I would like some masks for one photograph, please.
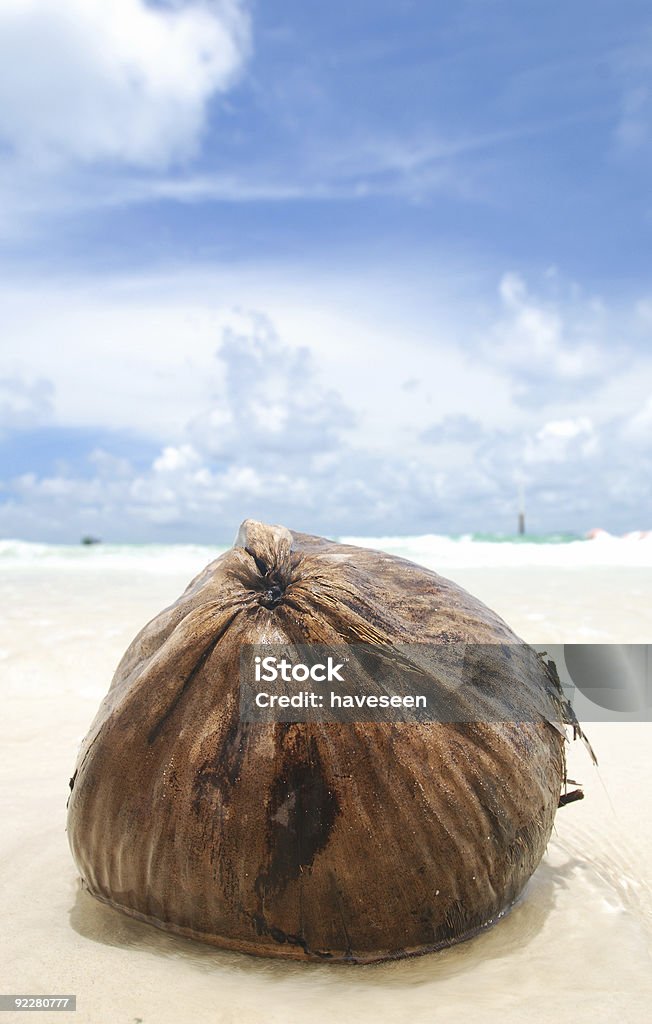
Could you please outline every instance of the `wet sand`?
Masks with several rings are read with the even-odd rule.
[[[652,761],[652,725],[597,723],[588,729],[601,764],[595,770],[580,743],[570,746],[568,774],[584,783],[586,800],[560,809],[549,850],[518,905],[495,927],[464,944],[430,956],[370,967],[332,967],[264,961],[178,939],[125,917],[81,892],[65,836],[65,802],[78,748],[122,652],[143,623],[178,595],[189,580],[189,572],[136,572],[123,568],[63,569],[36,565],[1,570],[0,596],[5,614],[0,634],[4,736],[2,759],[0,864],[3,931],[2,992],[77,994],[76,1024],[164,1024],[185,1021],[250,1024],[392,1021],[414,1024],[457,1018],[484,1021],[648,1021],[652,988],[650,954],[652,935],[650,780]],[[523,638],[534,643],[598,641],[648,642],[652,636],[652,568],[446,568],[445,572],[495,608]],[[43,1012],[38,1020],[63,1021],[67,1015]],[[8,1012],[2,1020],[25,1019]]]

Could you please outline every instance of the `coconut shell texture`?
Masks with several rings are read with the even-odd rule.
[[[147,624],[128,648],[81,749],[69,799],[68,834],[73,855],[86,889],[101,901],[164,929],[231,949],[262,955],[328,962],[368,962],[435,950],[467,937],[497,919],[516,900],[546,850],[565,777],[564,722],[572,720],[554,673],[538,658],[529,678],[517,681],[532,717],[531,722],[246,723],[239,714],[239,657],[243,643],[393,644],[466,642],[501,645],[521,643],[498,616],[455,584],[404,559],[246,520],[233,547],[200,572],[177,601]],[[496,679],[483,695],[482,671],[475,680],[479,700],[503,701]]]

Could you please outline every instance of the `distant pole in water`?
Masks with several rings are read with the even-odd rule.
[[[523,488],[521,484],[519,487],[519,498],[518,502],[519,506],[518,519],[518,535],[525,535],[525,516],[524,499]]]

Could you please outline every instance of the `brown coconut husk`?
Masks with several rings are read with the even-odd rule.
[[[499,656],[501,651],[529,651],[496,614],[451,581],[404,559],[246,520],[232,549],[205,567],[179,599],[142,629],[126,652],[80,752],[69,801],[68,832],[72,852],[86,888],[99,900],[168,931],[247,953],[304,960],[363,963],[431,951],[466,938],[498,919],[517,899],[546,849],[558,805],[578,797],[566,793],[565,725],[581,733],[552,665],[541,657]],[[471,694],[482,714],[463,721],[244,722],[239,705],[239,661],[244,645],[261,643],[365,644],[390,653],[407,645],[467,644],[491,653],[473,668]]]

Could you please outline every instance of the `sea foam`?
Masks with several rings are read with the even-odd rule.
[[[619,538],[603,531],[596,531],[590,539],[570,538],[563,536],[508,538],[496,536],[490,539],[485,535],[480,538],[469,535],[458,537],[435,534],[414,536],[340,537],[341,542],[383,550],[439,571],[448,568],[487,568],[537,566],[552,568],[613,567],[652,567],[652,533],[636,533]],[[169,573],[194,574],[224,551],[226,546],[179,544],[122,544],[66,545],[38,543],[10,539],[0,541],[0,568],[46,568],[80,571],[88,569],[140,571],[154,574]]]

